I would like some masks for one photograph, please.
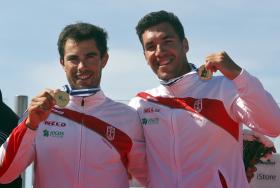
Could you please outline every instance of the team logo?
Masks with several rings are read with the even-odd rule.
[[[112,141],[113,139],[114,141],[115,133],[115,127],[111,126],[107,126],[106,136],[108,140]]]
[[[203,107],[202,104],[202,99],[197,99],[199,100],[194,101],[194,110],[197,112],[201,112]]]

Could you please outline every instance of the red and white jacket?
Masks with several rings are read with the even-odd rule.
[[[241,146],[241,124],[244,124],[260,132],[270,136],[278,136],[280,132],[280,111],[278,106],[269,93],[266,92],[260,82],[254,77],[244,70],[242,70],[241,74],[232,81],[222,76],[218,76],[206,81],[200,79],[196,71],[190,72],[171,86],[160,85],[159,87],[146,91],[146,93],[141,93],[130,101],[130,105],[137,110],[141,118],[145,136],[149,174],[148,188],[220,188],[224,187],[233,188],[246,188],[248,185],[244,169]],[[188,105],[181,104],[182,101],[186,101]],[[165,106],[160,102],[166,102]]]
[[[41,123],[36,131],[26,128],[25,121],[21,122],[13,131],[5,143],[1,146],[0,153],[0,183],[6,183],[11,181],[17,177],[28,165],[34,162],[34,187],[37,188],[101,188],[116,187],[120,188],[129,187],[129,183],[127,171],[116,148],[111,145],[105,137],[67,118],[51,113],[47,119]],[[119,129],[128,135],[132,142],[131,149],[128,155],[128,172],[145,184],[146,179],[145,142],[139,118],[136,111],[127,105],[113,101],[105,96],[101,90],[94,95],[87,97],[70,97],[70,102],[66,108],[72,110],[88,115],[93,116]],[[110,128],[108,135],[111,140],[118,136]],[[123,148],[127,147],[127,143],[121,143]]]

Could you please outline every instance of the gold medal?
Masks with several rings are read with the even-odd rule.
[[[201,66],[200,67],[198,70],[198,73],[199,77],[203,80],[208,80],[212,78],[213,73],[209,70],[208,71],[205,67],[205,65],[203,65]]]
[[[69,100],[69,96],[68,93],[67,93],[63,91],[57,91],[59,92],[55,92],[54,96],[55,102],[56,100],[56,105],[58,105],[60,107],[65,107],[68,103],[70,99]]]

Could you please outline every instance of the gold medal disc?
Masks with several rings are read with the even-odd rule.
[[[60,107],[65,107],[68,103],[70,99],[69,100],[69,96],[68,93],[67,93],[63,91],[59,91],[55,93],[54,96],[55,102],[56,100],[56,105],[58,105]]]
[[[205,65],[203,65],[199,67],[198,71],[199,77],[203,80],[208,80],[212,78],[213,73],[209,70],[208,71],[205,67]]]

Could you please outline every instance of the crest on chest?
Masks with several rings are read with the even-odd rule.
[[[115,128],[112,126],[107,126],[106,134],[106,138],[111,141],[114,140],[115,136]]]
[[[202,99],[198,99],[194,101],[194,106],[193,107],[196,112],[201,112],[203,108],[203,106]]]

